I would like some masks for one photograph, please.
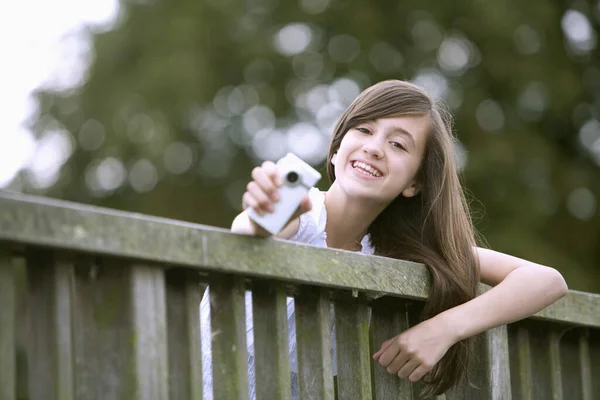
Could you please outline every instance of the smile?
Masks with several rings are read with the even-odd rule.
[[[366,176],[378,178],[384,175],[383,174],[383,173],[374,167],[363,162],[359,161],[352,161],[351,164],[352,168],[359,173]]]

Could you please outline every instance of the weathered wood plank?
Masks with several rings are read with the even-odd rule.
[[[344,287],[402,294],[423,298],[427,296],[428,273],[425,268],[414,263],[375,257],[366,258],[360,255],[277,240],[268,240],[233,234],[227,230],[73,203],[38,197],[0,193],[0,208],[7,211],[0,214],[0,239],[82,251],[158,262],[162,264],[187,266],[220,272],[257,275],[267,278],[271,277],[289,281],[311,283],[340,288]],[[401,274],[411,279],[396,279]],[[347,265],[353,265],[351,274]]]
[[[135,337],[132,330],[131,271],[126,264],[112,260],[89,259],[78,262],[75,275],[75,299],[73,303],[73,315],[75,343],[75,373],[76,391],[75,398],[84,400],[93,399],[134,399],[136,395]]]
[[[332,363],[332,355],[331,330],[332,326],[331,313],[331,303],[325,290],[313,290],[305,289],[295,299],[296,333],[299,385],[300,399],[311,399],[334,400],[334,393]]]
[[[0,337],[0,399],[5,400],[14,400],[16,396],[16,340],[15,336],[16,332],[16,293],[14,272],[14,268],[8,247],[0,246]]]
[[[57,386],[57,398],[61,400],[70,400],[75,399],[74,392],[74,375],[73,332],[72,311],[74,272],[72,264],[65,262],[60,262],[55,266],[54,309],[55,315],[54,326],[56,334],[56,357],[57,363],[56,367],[58,375]]]
[[[212,354],[213,392],[215,397],[224,400],[241,400],[248,399],[248,376],[247,367],[248,357],[246,343],[245,310],[245,294],[243,281],[239,278],[226,277],[211,279],[210,288],[211,322],[212,336]]]
[[[287,400],[291,398],[290,359],[289,359],[286,293],[283,287],[273,285],[264,284],[254,285],[252,293],[253,305],[254,350],[256,377],[256,400],[266,399],[265,400],[275,399]]]
[[[232,234],[226,230],[89,206],[33,196],[4,192],[0,192],[0,208],[7,211],[0,213],[0,240],[78,250],[100,254],[112,255],[186,266],[220,272],[251,275],[323,286],[393,295],[423,300],[427,297],[429,276],[425,266],[413,263],[376,257],[366,258],[362,255],[275,240],[267,240]],[[600,328],[600,295],[575,291],[570,291],[568,295],[534,316],[549,321],[560,321]],[[407,279],[396,279],[401,275]]]
[[[558,371],[554,369],[555,375],[553,381],[560,382],[560,392],[555,390],[553,400],[572,399],[583,399],[583,394],[581,377],[582,377],[580,354],[580,333],[579,329],[570,329],[565,332],[552,332],[553,340],[555,344],[553,353],[555,353],[554,357],[558,358],[557,362],[559,366]]]
[[[593,400],[592,387],[591,362],[590,345],[590,333],[588,329],[580,329],[579,348],[579,354],[581,377],[582,396],[582,400]]]
[[[592,398],[595,399],[600,398],[600,379],[597,378],[600,377],[600,330],[596,329],[597,330],[589,330],[589,340],[588,340],[590,352],[590,376],[594,378],[592,378]]]
[[[514,324],[509,327],[509,333],[510,337],[509,342],[510,364],[510,374],[512,378],[511,382],[512,400],[534,400],[533,395],[533,387],[531,359],[531,349],[529,333],[527,328],[521,324]]]
[[[371,318],[370,327],[371,353],[373,354],[379,350],[383,342],[395,336],[409,328],[409,320],[406,302],[388,297],[376,300],[371,305]],[[409,400],[416,399],[413,395],[410,381],[406,379],[400,379],[396,374],[389,374],[385,368],[380,365],[377,361],[372,360],[372,373],[373,391],[372,398],[380,400]]]
[[[551,380],[552,374],[550,337],[549,332],[550,324],[544,322],[530,321],[522,321],[517,324],[512,325],[511,329],[517,330],[517,326],[523,327],[527,332],[530,358],[529,362],[531,375],[531,396],[535,399],[551,399],[553,391]],[[519,378],[512,375],[514,380]],[[514,335],[511,339],[515,338]]]
[[[134,347],[136,378],[136,399],[143,400],[168,400],[168,366],[165,293],[164,271],[160,268],[134,264],[131,268],[132,280],[132,307]]]
[[[200,319],[198,310],[202,296],[206,286],[199,282],[198,274],[193,271],[177,269],[166,271],[166,286],[168,330],[169,380],[169,391],[170,399],[179,399],[202,400],[203,391],[202,380],[202,359]]]
[[[461,380],[458,386],[446,393],[447,400],[477,399],[482,400],[508,400],[512,399],[511,388],[511,379],[509,361],[509,351],[507,327],[501,326],[489,330],[475,337],[475,349],[470,362],[469,378],[471,383],[466,379]]]
[[[339,299],[335,303],[336,340],[338,375],[338,399],[371,399],[372,394],[371,381],[371,356],[369,342],[369,312],[368,307],[363,300],[358,299]]]
[[[28,385],[29,399],[74,399],[72,312],[73,266],[66,262],[56,261],[51,251],[36,250],[27,252],[27,272],[29,296],[29,336],[27,341],[28,365]]]
[[[508,332],[506,324],[488,331],[484,334],[487,358],[486,363],[487,377],[487,397],[491,400],[511,400],[511,389],[510,385],[511,379],[509,357]]]

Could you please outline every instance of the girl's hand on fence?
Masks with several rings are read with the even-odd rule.
[[[435,366],[453,344],[457,341],[444,322],[440,319],[432,318],[421,323],[384,342],[379,350],[372,356],[391,374],[396,374],[400,377],[407,378],[414,383],[419,380]]]

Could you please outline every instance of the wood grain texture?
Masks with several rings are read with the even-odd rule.
[[[73,267],[67,262],[57,261],[53,253],[45,250],[29,251],[27,257],[27,272],[29,296],[29,334],[27,339],[28,377],[28,385],[29,399],[74,399],[74,368],[72,322],[73,280]]]
[[[163,269],[156,267],[135,264],[130,267],[131,271],[132,314],[136,381],[135,394],[136,399],[143,400],[167,400],[169,396],[168,391],[168,369],[165,290],[164,273]]]
[[[409,306],[408,302],[397,299],[389,298],[383,298],[372,302],[370,328],[371,353],[377,352],[380,348],[383,342],[395,336],[409,328],[408,308]],[[400,379],[396,374],[389,374],[385,368],[380,365],[377,361],[372,360],[372,375],[373,391],[372,398],[379,400],[409,400],[416,399],[413,395],[410,381],[406,379]]]
[[[335,302],[336,340],[337,351],[338,389],[338,399],[349,399],[364,400],[371,399],[372,394],[371,383],[371,355],[369,341],[369,311],[367,305],[361,299],[344,299]]]
[[[202,359],[200,318],[198,310],[206,285],[200,283],[198,274],[190,270],[174,269],[166,272],[167,322],[168,338],[169,374],[169,393],[170,399],[179,399],[202,400],[203,393],[202,378]]]
[[[210,289],[212,352],[213,389],[215,398],[226,400],[241,400],[248,399],[248,377],[247,366],[248,358],[246,341],[244,285],[242,279],[230,277],[211,278]]]
[[[429,274],[423,265],[410,262],[323,248],[272,239],[268,240],[233,234],[223,229],[45,198],[0,191],[0,240],[19,243],[53,247],[158,262],[169,265],[179,265],[219,272],[259,276],[265,278],[343,289],[353,289],[374,294],[384,294],[422,300],[426,299],[429,288]],[[569,290],[568,295],[537,314],[533,318],[557,322],[564,322],[600,328],[600,295]],[[487,286],[481,284],[481,291],[488,290]]]
[[[253,286],[252,296],[253,304],[254,350],[256,377],[256,400],[263,400],[275,399],[287,400],[291,399],[291,385],[286,298],[286,293],[283,287],[275,285],[261,284]]]
[[[0,400],[14,400],[16,397],[16,381],[17,377],[16,364],[16,293],[14,272],[14,268],[8,246],[3,246],[0,243],[0,347]]]
[[[316,290],[304,289],[295,299],[296,327],[297,354],[300,398],[330,400],[334,400],[334,391],[332,365],[332,350],[331,335],[332,319],[331,312],[332,308],[328,293],[323,290]]]

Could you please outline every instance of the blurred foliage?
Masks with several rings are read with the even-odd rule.
[[[455,115],[466,186],[477,200],[472,203],[477,226],[492,248],[559,268],[572,289],[600,292],[600,210],[595,209],[600,193],[600,124],[600,75],[596,37],[600,11],[598,3],[588,2],[457,0],[452,2],[327,0],[278,1],[274,0],[122,0],[119,18],[112,31],[90,33],[90,67],[81,86],[62,90],[39,90],[40,114],[31,124],[39,138],[57,128],[67,135],[74,150],[54,183],[45,189],[26,171],[19,177],[23,190],[86,203],[226,227],[239,211],[241,197],[252,168],[267,154],[278,154],[300,144],[316,165],[323,160],[324,149],[311,153],[310,144],[326,143],[330,132],[322,132],[323,138],[293,134],[287,129],[300,121],[324,131],[357,91],[385,78],[414,79],[447,101]]]

